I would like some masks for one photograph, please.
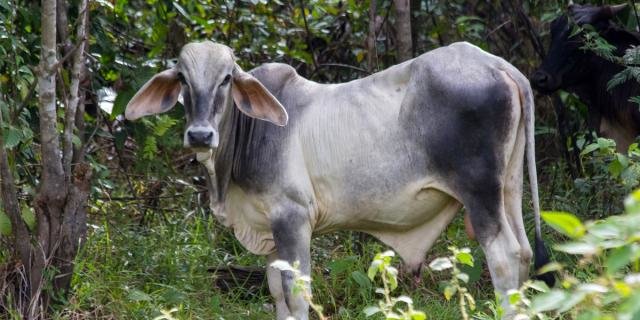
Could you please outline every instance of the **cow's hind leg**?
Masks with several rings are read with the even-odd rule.
[[[507,292],[512,289],[516,289],[520,286],[521,258],[521,248],[519,242],[510,225],[505,211],[501,188],[497,186],[484,186],[493,191],[487,192],[477,192],[473,195],[463,200],[464,204],[470,215],[471,222],[477,238],[485,254],[494,287],[502,298],[502,305],[507,312],[507,319],[511,316],[512,310],[506,298]]]
[[[310,260],[310,250],[311,228],[308,219],[308,215],[302,210],[287,210],[286,212],[278,215],[272,220],[271,226],[276,247],[278,259],[284,260],[293,266],[297,261],[299,263],[298,268],[303,276],[309,277],[311,269]],[[304,320],[308,319],[308,313],[309,305],[302,295],[305,293],[310,293],[310,287],[308,284],[303,290],[307,292],[295,294],[293,293],[295,277],[293,271],[280,271],[281,287],[285,302],[291,316],[298,320]],[[285,313],[278,310],[278,316]]]
[[[518,136],[517,136],[508,166],[503,193],[507,219],[516,238],[520,246],[520,258],[519,285],[528,279],[529,269],[530,264],[533,254],[526,232],[523,221],[522,207],[523,167],[523,161],[525,143],[524,140],[524,129],[522,123],[518,130]]]

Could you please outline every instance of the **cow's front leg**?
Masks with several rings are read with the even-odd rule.
[[[278,269],[271,267],[271,263],[278,259],[277,251],[273,253],[268,255],[267,277],[269,289],[270,292],[275,301],[277,320],[283,320],[287,319],[290,315],[289,309],[286,303],[282,286],[281,273]]]
[[[292,210],[279,215],[273,219],[271,225],[277,252],[278,258],[287,262],[293,266],[296,260],[299,264],[298,268],[303,276],[310,276],[311,265],[310,264],[310,249],[311,229],[307,213],[302,211],[298,211]],[[304,294],[310,293],[310,284],[305,284],[304,292],[295,294],[293,293],[294,283],[294,273],[290,271],[281,271],[280,274],[283,292],[285,301],[291,316],[298,320],[304,320],[308,319],[308,313],[309,305],[304,298]],[[278,316],[285,313],[278,312]]]

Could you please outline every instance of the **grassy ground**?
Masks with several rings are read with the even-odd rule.
[[[74,294],[59,318],[153,319],[165,310],[178,309],[171,314],[178,319],[273,319],[273,307],[265,281],[254,286],[242,285],[226,290],[215,286],[215,274],[207,270],[212,267],[223,265],[265,266],[265,259],[246,252],[235,240],[230,232],[222,227],[211,217],[200,211],[187,216],[176,213],[148,221],[146,226],[104,219],[100,223],[92,224],[86,244],[78,260],[78,271],[74,279]],[[364,246],[357,246],[361,237],[358,233],[340,232],[315,238],[313,246],[313,272],[314,300],[325,308],[325,313],[335,319],[364,319],[362,308],[376,304],[375,284],[367,280],[366,271],[375,253],[385,251],[385,247],[372,238],[365,238]],[[405,294],[413,298],[418,308],[432,315],[430,319],[459,319],[458,304],[444,300],[438,283],[446,278],[446,274],[434,274],[425,269],[422,283],[416,286],[409,277],[404,277],[396,295]],[[446,247],[451,244],[464,245],[462,221],[456,221],[440,239],[428,259],[447,254]],[[478,268],[469,271],[474,279],[471,288],[474,295],[482,300],[492,299],[490,281],[487,273]],[[476,247],[473,252],[480,254]]]
[[[59,311],[58,318],[95,319],[153,319],[165,312],[178,319],[273,319],[274,309],[265,281],[250,285],[239,283],[226,290],[215,286],[216,274],[207,270],[220,265],[265,266],[265,259],[248,253],[234,238],[230,231],[222,227],[210,216],[201,208],[203,203],[197,194],[187,192],[183,198],[162,200],[147,211],[142,221],[140,215],[128,213],[141,206],[129,203],[97,202],[92,208],[91,223],[86,244],[78,258],[77,271],[73,281],[74,293],[63,310]],[[380,284],[371,283],[365,275],[374,254],[387,249],[372,238],[349,232],[339,232],[315,238],[312,246],[314,299],[332,319],[366,319],[362,311],[364,307],[377,304],[375,290]],[[605,197],[614,196],[600,194],[602,188],[592,183],[583,190],[573,181],[562,175],[562,168],[551,165],[542,170],[541,196],[543,209],[558,209],[595,216],[601,210],[592,210],[595,205],[604,208]],[[466,238],[460,214],[427,255],[427,262],[448,254],[447,246],[470,247],[476,259],[476,267],[466,270],[471,276],[470,291],[477,301],[478,309],[486,313],[491,313],[486,304],[494,299],[489,275],[481,252],[475,243]],[[401,284],[395,295],[405,294],[413,298],[417,309],[425,311],[430,319],[461,319],[457,303],[445,300],[442,294],[442,283],[448,275],[424,270],[421,284],[415,285],[410,277],[401,277]],[[526,209],[525,219],[528,227],[533,228],[533,215]],[[552,231],[546,227],[547,240],[556,241]],[[561,260],[567,257],[555,256]]]

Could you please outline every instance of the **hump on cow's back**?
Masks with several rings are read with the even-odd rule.
[[[291,80],[298,78],[299,76],[294,68],[289,65],[281,63],[265,63],[253,69],[249,72],[251,74],[263,84],[272,94],[278,98],[281,94],[281,92]]]

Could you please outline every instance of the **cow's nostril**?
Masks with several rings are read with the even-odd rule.
[[[191,146],[198,147],[208,147],[211,145],[213,136],[213,132],[211,131],[191,131],[191,130],[187,132],[188,139]]]
[[[544,86],[548,83],[549,77],[546,73],[538,71],[536,71],[532,76],[532,82],[539,86]]]

